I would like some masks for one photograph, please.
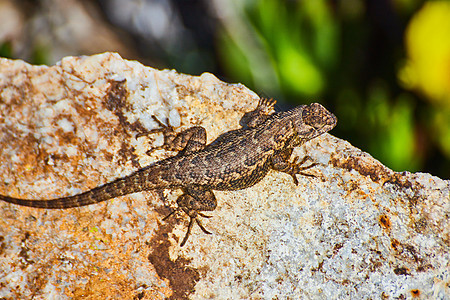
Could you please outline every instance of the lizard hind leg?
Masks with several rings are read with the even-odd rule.
[[[276,104],[276,100],[269,98],[260,98],[258,105],[255,110],[245,113],[243,117],[241,118],[240,123],[241,127],[246,127],[253,128],[264,122],[270,115],[274,113],[274,105]]]
[[[154,116],[151,117],[162,127],[160,128],[151,130],[149,133],[155,133],[162,132],[164,136],[164,144],[160,146],[155,147],[146,152],[149,154],[155,150],[161,149],[165,149],[171,151],[178,151],[180,155],[184,155],[201,150],[206,146],[207,138],[206,131],[203,127],[199,126],[195,126],[188,128],[180,133],[176,133],[173,127],[169,125],[166,125],[160,121]]]
[[[188,227],[185,235],[180,245],[181,247],[185,245],[191,233],[194,222],[196,223],[205,234],[211,234],[202,224],[199,217],[208,218],[212,217],[202,213],[202,211],[211,211],[216,208],[217,202],[215,197],[212,191],[208,190],[196,189],[188,189],[185,194],[183,194],[177,198],[178,209],[174,211],[164,218],[163,220],[165,220],[175,213],[177,210],[181,210],[190,218]]]

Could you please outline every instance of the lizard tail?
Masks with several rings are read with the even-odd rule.
[[[121,196],[146,190],[156,189],[162,187],[158,184],[153,184],[151,181],[145,180],[146,178],[135,173],[129,176],[115,180],[82,193],[71,196],[47,200],[27,199],[22,199],[1,195],[0,196],[0,200],[19,205],[38,208],[53,209],[61,209],[84,206],[97,203]]]

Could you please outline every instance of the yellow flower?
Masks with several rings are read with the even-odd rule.
[[[418,91],[425,95],[431,103],[429,118],[429,122],[432,128],[431,136],[435,139],[444,155],[450,158],[450,40],[450,2],[444,1],[430,1],[425,4],[413,17],[408,26],[405,37],[406,41],[407,61],[405,65],[400,71],[398,75],[401,82],[405,88]]]
[[[399,72],[399,77],[405,88],[417,90],[423,93],[430,100],[435,103],[448,107],[450,106],[450,2],[444,1],[432,1],[426,3],[413,17],[408,26],[406,33],[407,63]]]

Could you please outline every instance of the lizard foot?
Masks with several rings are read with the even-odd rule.
[[[202,150],[205,147],[207,139],[206,136],[206,131],[203,127],[199,126],[193,126],[179,133],[175,132],[175,128],[170,125],[166,125],[160,121],[154,116],[151,117],[162,127],[160,128],[152,129],[147,133],[158,133],[162,132],[164,137],[164,141],[163,145],[154,147],[146,152],[147,155],[156,150],[163,149],[170,151],[174,151],[178,152],[178,155],[186,155],[186,154]]]
[[[200,212],[183,207],[180,207],[174,210],[162,219],[164,221],[168,219],[170,217],[176,212],[180,210],[183,210],[189,217],[190,218],[188,227],[185,235],[179,247],[183,247],[187,241],[190,235],[195,220],[195,222],[205,234],[213,234],[205,228],[199,219],[199,217],[210,218],[213,216],[206,215]]]
[[[174,139],[176,135],[176,133],[174,129],[171,125],[167,125],[160,121],[156,116],[152,115],[152,119],[160,126],[160,128],[156,128],[148,131],[144,134],[148,135],[156,133],[163,133],[164,137],[164,141],[163,145],[153,147],[147,151],[146,152],[147,155],[150,155],[153,151],[157,150],[166,149],[167,147],[168,141]],[[136,136],[138,137],[142,135],[143,135],[143,134]]]
[[[299,183],[297,178],[296,175],[297,174],[310,177],[316,177],[315,175],[303,172],[304,171],[318,165],[318,163],[313,162],[309,165],[307,166],[303,166],[306,161],[312,161],[312,158],[309,156],[305,156],[300,162],[300,158],[298,156],[294,158],[294,162],[292,164],[292,168],[290,174],[291,175],[293,179],[295,184],[298,185]]]
[[[260,98],[258,105],[255,110],[248,112],[244,114],[240,121],[241,126],[246,127],[252,128],[257,126],[265,121],[274,111],[274,105],[276,104],[276,100],[269,98]]]
[[[212,216],[208,216],[196,211],[188,211],[190,212],[185,211],[185,212],[190,218],[189,224],[185,235],[180,245],[180,247],[183,247],[187,241],[190,234],[195,220],[195,221],[202,231],[206,234],[212,234],[212,233],[205,229],[198,217],[200,216],[202,217],[209,218]]]

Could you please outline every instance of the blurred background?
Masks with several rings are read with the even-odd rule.
[[[0,0],[0,56],[21,59],[34,64],[53,64],[67,55],[87,55],[107,51],[115,51],[125,58],[138,60],[144,64],[159,68],[168,68],[194,75],[209,71],[227,82],[241,82],[261,95],[278,99],[280,109],[319,101],[336,114],[339,121],[332,134],[346,140],[375,157],[395,171],[428,172],[443,178],[450,178],[450,1],[394,0],[296,0],[49,0]]]

